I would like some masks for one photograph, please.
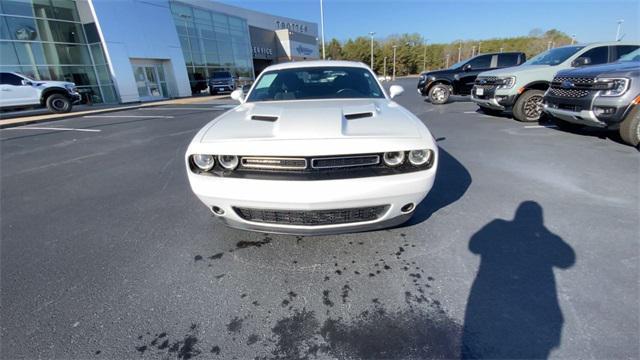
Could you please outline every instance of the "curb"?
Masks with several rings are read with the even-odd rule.
[[[203,99],[199,97],[190,97],[188,98],[183,98],[150,102],[140,103],[136,105],[115,107],[95,110],[90,110],[60,114],[35,115],[31,117],[20,117],[13,119],[6,119],[4,124],[0,119],[0,129],[22,126],[31,124],[61,120],[85,115],[106,113],[137,109],[147,107],[166,105],[175,105],[196,104]],[[207,97],[206,100],[215,100],[228,98],[228,96],[220,95],[221,96]],[[41,118],[35,118],[32,117],[43,117]]]

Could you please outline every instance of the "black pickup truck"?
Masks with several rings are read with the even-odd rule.
[[[526,61],[526,55],[521,52],[505,52],[501,53],[493,53],[481,54],[457,63],[447,69],[421,73],[417,86],[419,95],[428,96],[433,104],[445,104],[449,99],[450,95],[469,95],[476,79],[479,73],[486,71],[502,68],[520,65]]]

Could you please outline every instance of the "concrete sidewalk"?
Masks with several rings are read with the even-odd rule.
[[[213,100],[228,99],[229,95],[218,95],[214,96],[202,96],[182,98],[142,103],[126,104],[120,104],[109,106],[100,106],[97,108],[93,108],[61,114],[48,113],[25,116],[6,118],[7,114],[0,113],[0,128],[13,127],[42,122],[65,119],[72,117],[95,114],[134,109],[148,107],[170,105],[201,104],[206,104]],[[12,114],[8,113],[9,117]]]

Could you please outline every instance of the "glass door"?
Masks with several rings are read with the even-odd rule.
[[[165,98],[167,96],[164,84],[161,80],[164,80],[164,74],[159,65],[134,65],[134,74],[139,95],[141,101],[145,101]]]

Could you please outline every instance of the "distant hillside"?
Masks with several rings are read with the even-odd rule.
[[[447,64],[447,53],[449,66],[457,62],[459,50],[461,59],[470,58],[472,54],[505,51],[521,51],[526,53],[528,58],[546,50],[549,46],[556,47],[570,44],[572,40],[568,35],[560,31],[553,29],[544,32],[538,29],[533,29],[527,36],[478,40],[459,40],[446,44],[428,44],[425,48],[422,37],[418,34],[411,34],[393,35],[383,40],[374,39],[374,69],[376,73],[382,74],[384,65],[384,57],[387,57],[386,66],[388,76],[392,74],[393,60],[393,46],[396,45],[396,75],[416,74],[426,69],[434,69],[445,68]],[[325,44],[326,58],[359,61],[370,64],[370,53],[371,39],[367,36],[341,42],[334,38]]]

